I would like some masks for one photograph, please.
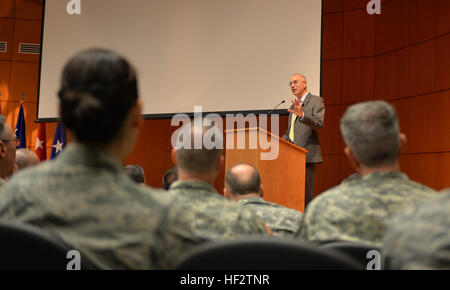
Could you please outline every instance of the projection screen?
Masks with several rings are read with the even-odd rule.
[[[192,113],[195,106],[202,106],[203,112],[215,112],[226,113],[271,111],[282,99],[287,101],[279,109],[288,109],[292,97],[289,86],[289,77],[294,73],[301,73],[307,76],[309,92],[320,95],[321,24],[322,0],[80,0],[81,14],[68,15],[66,7],[70,0],[45,0],[38,105],[38,120],[57,119],[57,94],[62,68],[69,58],[79,51],[96,47],[111,49],[127,57],[139,73],[140,96],[143,103],[143,114],[149,118],[167,118],[176,113]]]

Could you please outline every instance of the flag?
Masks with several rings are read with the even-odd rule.
[[[47,160],[47,156],[46,139],[46,128],[45,123],[40,123],[38,134],[37,138],[36,139],[35,152],[40,159],[42,161]]]
[[[52,147],[51,155],[50,159],[55,159],[63,150],[66,144],[66,137],[65,130],[62,124],[58,122],[58,125],[55,134]]]
[[[15,134],[19,141],[21,142],[17,145],[17,149],[22,148],[26,148],[26,144],[25,127],[25,122],[23,108],[23,104],[21,104],[19,113],[16,125]]]

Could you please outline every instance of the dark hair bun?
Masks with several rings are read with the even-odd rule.
[[[60,100],[61,118],[64,125],[73,132],[80,142],[96,142],[109,143],[117,136],[118,132],[130,109],[138,98],[136,74],[133,68],[125,59],[113,52],[105,50],[96,49],[83,52],[73,57],[64,68],[61,84],[61,88],[58,94]]]

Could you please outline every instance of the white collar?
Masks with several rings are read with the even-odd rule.
[[[309,93],[310,92],[306,92],[301,98],[300,101],[303,102],[305,101],[306,97]]]

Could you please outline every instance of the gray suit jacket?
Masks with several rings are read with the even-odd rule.
[[[319,129],[323,128],[324,124],[325,107],[324,106],[323,99],[319,96],[315,96],[308,92],[303,105],[303,109],[304,115],[303,119],[297,118],[294,125],[294,144],[303,148],[309,151],[306,157],[306,163],[321,163],[322,161],[321,147],[319,142],[318,133]],[[289,113],[288,128],[286,132],[283,136],[283,139],[289,141],[289,132],[291,125],[292,117],[292,113]]]

